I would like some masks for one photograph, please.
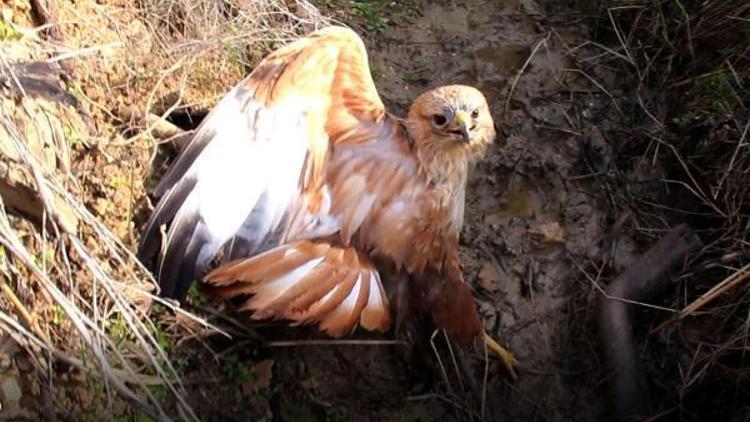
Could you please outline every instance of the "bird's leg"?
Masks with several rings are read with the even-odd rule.
[[[517,380],[517,375],[515,370],[515,366],[518,362],[511,352],[501,345],[495,340],[485,331],[484,334],[484,341],[488,349],[494,353],[502,362],[506,369],[507,369],[513,380]]]

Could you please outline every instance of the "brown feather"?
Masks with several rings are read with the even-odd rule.
[[[312,252],[309,252],[295,248],[290,248],[291,252],[284,256],[284,258],[265,267],[253,265],[251,269],[248,269],[246,273],[242,274],[238,281],[246,280],[251,281],[273,280],[284,274],[289,272],[309,261],[315,256]]]
[[[338,285],[325,296],[311,306],[307,311],[302,313],[294,318],[300,323],[304,323],[322,320],[344,300],[350,293],[355,285],[358,274],[353,272],[344,277]]]
[[[369,273],[365,271],[359,273],[352,290],[348,296],[335,308],[323,318],[320,327],[332,336],[337,337],[349,333],[358,320],[365,305],[369,294]],[[363,277],[368,277],[367,283],[363,279]],[[352,304],[350,300],[353,296],[354,303]]]
[[[211,287],[207,290],[208,297],[212,300],[223,300],[232,298],[237,296],[251,294],[253,290],[254,284],[246,283],[236,283],[231,285]]]
[[[359,262],[357,258],[357,254],[355,250],[351,248],[344,249],[336,248],[332,248],[326,258],[324,264],[330,266],[335,269],[335,273],[328,278],[317,285],[311,287],[308,291],[296,298],[293,302],[289,304],[288,309],[293,313],[303,312],[309,309],[311,305],[321,299],[324,295],[330,291],[344,278],[353,273],[352,269],[356,270],[359,266]]]
[[[322,298],[329,292],[333,290],[337,285],[341,283],[343,279],[351,274],[351,271],[337,268],[331,276],[312,287],[301,295],[294,299],[287,307],[287,312],[294,315],[303,313],[310,309],[311,306]]]
[[[325,242],[298,241],[278,248],[253,258],[227,264],[226,268],[220,267],[209,275],[208,281],[217,285],[212,291],[214,297],[223,299],[246,294],[252,295],[238,309],[253,311],[253,318],[286,318],[301,323],[320,322],[321,329],[335,336],[350,332],[361,318],[369,329],[387,329],[390,321],[387,317],[387,303],[373,265],[364,255],[360,255],[354,248],[333,247]],[[377,280],[376,284],[371,283],[370,276]],[[371,284],[378,289],[371,291]],[[370,297],[371,293],[377,297]]]
[[[414,276],[411,296],[414,308],[430,314],[436,326],[444,328],[449,335],[463,346],[468,347],[473,339],[481,334],[481,324],[472,293],[464,281],[458,268],[449,268],[441,272],[429,270]]]
[[[240,281],[254,281],[242,278],[242,274],[252,274],[260,268],[264,268],[281,261],[288,251],[287,247],[281,247],[266,252],[248,259],[237,260],[223,265],[214,270],[204,277],[204,281],[219,286]]]
[[[255,309],[259,313],[271,313],[281,315],[294,312],[289,309],[289,304],[307,291],[331,278],[334,272],[334,268],[321,262],[319,265],[296,281],[280,295],[276,297],[273,301],[262,307]],[[259,293],[256,297],[257,299],[260,295]]]
[[[370,275],[374,281],[374,286],[371,286],[369,299],[361,313],[360,324],[364,329],[371,330],[386,331],[390,325],[390,318],[388,301],[379,279],[376,273]],[[374,294],[372,287],[378,288],[379,294]]]

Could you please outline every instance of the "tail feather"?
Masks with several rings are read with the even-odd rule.
[[[370,283],[363,281],[364,276],[369,278],[369,272],[363,270],[356,280],[354,287],[342,302],[322,319],[320,326],[325,332],[337,332],[346,333],[360,319],[362,311],[368,300]]]
[[[234,261],[218,268],[211,273],[211,280],[216,285],[223,285],[230,284],[236,281],[249,282],[257,282],[275,279],[311,260],[316,256],[326,254],[327,245],[323,248],[318,248],[313,251],[280,247],[275,248],[251,258]]]
[[[377,273],[370,273],[369,284],[369,290],[370,292],[367,303],[362,311],[360,323],[364,329],[371,330],[375,330],[382,325],[384,316],[379,310],[384,307],[388,309],[388,302],[386,292],[382,289],[379,277]],[[387,313],[384,317],[388,317]]]
[[[276,315],[285,316],[290,313],[287,309],[287,304],[296,297],[303,293],[303,289],[307,288],[326,274],[330,275],[331,269],[327,266],[319,265],[324,258],[320,257],[309,261],[273,280],[263,283],[257,284],[253,292],[253,297],[249,299],[243,307],[243,309],[255,311],[255,318],[260,319]]]
[[[322,242],[299,241],[281,246],[251,258],[226,264],[208,274],[205,280],[214,286],[213,293],[217,298],[226,298],[244,295],[253,295],[241,305],[241,309],[252,311],[254,318],[285,318],[300,324],[318,324],[322,330],[333,336],[340,336],[351,332],[358,323],[368,330],[386,331],[390,324],[388,304],[378,273],[369,259],[352,248],[341,248]]]
[[[312,306],[321,301],[340,284],[345,285],[353,284],[357,275],[352,272],[343,272],[338,270],[334,270],[333,274],[308,290],[304,293],[292,301],[289,305],[289,309],[293,312],[300,312],[298,313],[310,312]],[[336,304],[343,300],[342,296]]]
[[[282,261],[288,251],[282,248],[276,248],[254,256],[253,259],[242,259],[229,262],[217,268],[211,272],[211,279],[213,284],[217,286],[221,286],[233,284],[237,281],[251,282],[254,279],[247,279],[245,275],[254,276],[254,273],[260,269],[276,264]]]
[[[295,318],[298,324],[311,323],[319,321],[324,321],[325,317],[335,310],[351,293],[355,286],[358,280],[358,273],[352,272],[345,276],[341,281],[330,290],[319,297],[304,311]]]

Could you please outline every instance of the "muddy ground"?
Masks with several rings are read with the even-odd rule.
[[[530,0],[498,2],[478,1],[418,1],[406,6],[381,9],[388,22],[381,30],[370,20],[353,18],[353,24],[364,30],[376,83],[387,106],[403,116],[413,98],[424,90],[441,84],[462,83],[478,86],[488,97],[501,134],[486,159],[477,165],[468,184],[466,223],[462,236],[463,271],[474,289],[487,331],[507,345],[520,361],[518,382],[513,382],[497,362],[490,363],[486,384],[483,380],[484,361],[480,350],[469,356],[478,390],[472,390],[443,353],[447,375],[442,374],[431,350],[407,345],[347,345],[336,342],[316,346],[309,341],[321,337],[310,330],[284,328],[277,325],[259,330],[267,338],[290,341],[293,345],[241,352],[238,358],[262,363],[268,401],[254,397],[250,404],[229,404],[220,411],[208,402],[198,406],[207,419],[241,419],[247,415],[277,420],[466,420],[484,415],[487,420],[602,420],[608,417],[606,382],[595,331],[595,289],[580,269],[592,268],[591,263],[609,263],[608,272],[621,270],[637,248],[626,234],[609,235],[619,211],[610,208],[602,186],[595,180],[597,169],[605,167],[612,154],[604,129],[624,122],[616,103],[579,70],[578,60],[598,53],[582,45],[589,39],[590,29],[578,11],[555,2],[541,3]],[[613,74],[597,73],[609,89],[618,89]],[[378,337],[357,332],[356,339],[394,339],[393,334]],[[347,18],[334,3],[322,11]],[[199,395],[213,396],[211,384],[197,387]],[[430,332],[416,332],[414,340],[429,343]],[[481,392],[486,385],[486,404],[483,410]],[[274,363],[271,378],[266,367]],[[506,98],[512,84],[514,96]]]
[[[370,54],[372,72],[384,102],[396,114],[404,115],[412,99],[425,90],[441,84],[463,83],[479,87],[488,98],[500,132],[496,143],[474,170],[469,181],[466,218],[461,240],[464,275],[474,290],[486,330],[509,348],[519,360],[519,379],[514,381],[495,360],[486,365],[482,349],[463,357],[471,368],[463,369],[453,363],[441,337],[415,323],[399,336],[356,332],[352,339],[371,341],[358,344],[333,341],[308,328],[291,328],[282,323],[252,322],[242,316],[218,314],[215,307],[192,294],[189,308],[234,334],[232,341],[219,336],[187,336],[168,313],[159,313],[166,347],[190,394],[190,401],[202,420],[562,420],[600,421],[609,417],[606,373],[602,365],[595,324],[597,291],[648,245],[636,244],[625,210],[617,206],[610,186],[599,178],[609,167],[632,122],[622,100],[628,84],[603,50],[589,43],[595,19],[567,3],[543,0],[370,2],[318,1],[323,13],[353,26],[363,35]],[[84,203],[133,248],[149,211],[144,195],[165,166],[148,167],[154,144],[141,140],[130,142],[129,109],[141,109],[150,98],[152,83],[161,85],[153,107],[180,93],[178,76],[146,75],[147,63],[112,60],[111,84],[81,80],[82,90],[94,101],[108,106],[91,108],[94,116],[106,129],[95,147],[82,152],[76,169],[84,182]],[[127,22],[126,31],[117,34],[82,29],[66,33],[71,47],[140,37],[144,31],[133,10],[105,0],[79,6],[63,2],[66,22],[78,14],[100,18]],[[82,380],[76,393],[68,396],[60,413],[76,421],[84,413],[92,420],[117,413]],[[185,102],[196,108],[216,100],[216,73],[194,68],[188,83]],[[222,67],[227,90],[247,68]],[[147,61],[153,40],[145,36],[132,56]],[[658,172],[646,165],[634,178],[647,179]],[[151,392],[169,402],[165,389],[156,385]]]

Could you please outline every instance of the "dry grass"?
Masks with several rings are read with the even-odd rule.
[[[4,293],[18,319],[5,312],[0,313],[0,325],[18,344],[22,345],[49,380],[56,376],[46,369],[51,364],[50,359],[61,361],[87,373],[101,373],[106,384],[140,407],[142,411],[154,417],[164,417],[164,411],[145,385],[152,382],[163,383],[177,397],[186,414],[192,413],[184,400],[181,387],[167,356],[155,336],[156,331],[143,305],[151,299],[149,277],[142,269],[128,248],[83,205],[76,194],[75,184],[70,182],[69,175],[43,165],[29,149],[28,139],[20,136],[17,120],[3,114],[0,124],[3,129],[3,140],[13,147],[25,172],[33,179],[36,192],[43,206],[42,224],[33,226],[6,213],[4,204],[0,202],[0,243],[4,248]],[[58,119],[53,115],[40,116],[30,110],[32,98],[23,93],[20,112],[28,113],[25,125],[39,118]],[[61,213],[62,203],[67,212],[72,212],[78,225],[66,224]],[[131,356],[127,348],[120,348],[124,341],[142,356]],[[143,364],[152,367],[155,377],[143,372]]]
[[[106,395],[87,399],[102,413],[88,412],[93,417],[117,414],[114,397],[124,398],[136,412],[158,418],[197,419],[167,349],[170,344],[149,309],[156,300],[180,315],[198,322],[206,333],[221,330],[155,297],[154,280],[131,253],[137,235],[134,220],[146,201],[146,181],[158,146],[147,125],[133,116],[144,116],[156,109],[164,114],[184,105],[208,107],[271,48],[325,23],[306,0],[287,2],[276,0],[225,1],[143,0],[138,5],[116,2],[48,2],[50,22],[41,28],[31,28],[31,5],[20,6],[2,17],[0,48],[0,76],[10,88],[2,93],[5,98],[16,98],[15,109],[0,112],[0,144],[14,156],[13,166],[38,200],[38,222],[0,199],[0,330],[25,350],[25,354],[1,351],[11,359],[30,359],[38,376],[22,381],[24,396],[15,416],[84,412],[86,400],[73,401],[57,383],[65,372],[83,373],[88,392]],[[30,60],[65,64],[68,95],[78,107],[64,105],[61,101],[32,94],[16,63]],[[53,129],[37,134],[43,149],[59,159],[49,161],[30,144],[25,127],[44,123]],[[74,126],[70,116],[58,114],[63,107],[86,124]],[[125,138],[123,132],[131,129],[146,130],[136,137]],[[59,28],[56,38],[39,29]],[[36,402],[44,405],[24,409],[22,405]],[[3,363],[0,376],[9,376]]]
[[[305,0],[290,2],[274,0],[230,0],[221,2],[178,0],[141,0],[143,20],[152,35],[155,57],[169,65],[163,66],[146,97],[145,110],[150,112],[155,102],[161,101],[156,108],[165,114],[183,105],[205,107],[212,105],[226,90],[228,84],[238,80],[269,51],[327,23],[315,8]],[[174,86],[169,85],[169,80],[179,80],[178,95],[174,95]],[[164,92],[166,87],[172,92]]]
[[[750,396],[747,368],[750,298],[747,292],[750,257],[750,146],[750,94],[750,46],[746,43],[750,28],[750,4],[737,0],[702,2],[676,1],[652,1],[604,2],[598,37],[605,52],[594,65],[616,66],[633,81],[630,109],[635,117],[633,128],[620,131],[625,140],[619,146],[619,171],[623,174],[637,174],[639,168],[660,168],[664,173],[649,182],[642,180],[617,180],[613,203],[633,213],[632,226],[650,244],[670,226],[687,221],[699,233],[706,247],[685,266],[679,285],[667,303],[667,307],[680,310],[674,318],[659,314],[653,315],[650,343],[661,392],[674,407],[670,410],[684,417],[742,412],[741,403]]]

